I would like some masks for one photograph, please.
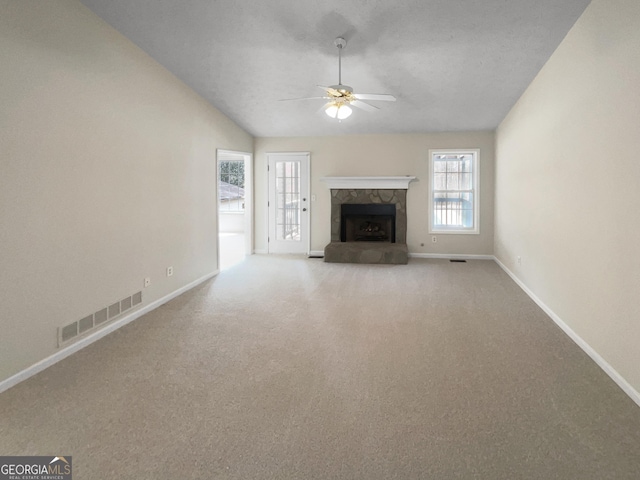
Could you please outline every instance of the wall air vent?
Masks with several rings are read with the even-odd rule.
[[[57,329],[58,337],[58,348],[90,332],[95,330],[100,326],[118,317],[132,308],[142,303],[142,292],[140,291],[119,301],[102,308],[95,312],[67,325]]]
[[[115,318],[117,316],[121,313],[120,306],[120,302],[116,302],[108,307],[108,313],[109,319]]]
[[[78,322],[74,322],[60,329],[59,335],[61,341],[66,342],[70,340],[78,335]]]
[[[94,318],[93,314],[92,314],[80,320],[79,320],[78,324],[79,326],[78,333],[81,334],[94,327]]]
[[[103,308],[103,309],[95,313],[95,325],[98,325],[107,321],[108,317],[107,310],[107,308]]]
[[[139,292],[135,294],[131,296],[133,297],[132,298],[133,306],[135,306],[141,303],[142,301],[142,292]]]
[[[121,312],[123,312],[131,308],[132,306],[132,299],[131,297],[127,297],[127,298],[122,300],[120,303],[121,308]]]
[[[462,259],[450,259],[450,262],[455,263],[466,263],[466,260]]]

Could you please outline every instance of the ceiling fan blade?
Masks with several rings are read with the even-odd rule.
[[[379,108],[375,106],[359,100],[354,100],[349,104],[353,106],[369,112],[374,112],[379,109]]]
[[[361,100],[385,101],[396,101],[396,99],[393,95],[387,94],[358,94],[354,93],[353,96],[358,99]]]
[[[334,88],[318,85],[317,84],[318,87],[323,89],[324,90],[329,94],[334,97],[341,97],[342,95],[338,90],[332,89]]]
[[[280,101],[290,101],[307,100],[326,99],[330,99],[330,98],[325,96],[325,97],[318,96],[316,97],[305,97],[299,98],[283,99],[277,100]]]

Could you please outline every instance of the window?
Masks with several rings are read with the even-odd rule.
[[[479,150],[437,150],[430,151],[430,233],[479,234],[478,222],[479,202],[478,189],[479,171],[478,166]]]
[[[219,204],[220,212],[244,212],[245,202],[244,184],[245,180],[244,173],[244,160],[221,160],[219,163],[219,179],[218,184]]]

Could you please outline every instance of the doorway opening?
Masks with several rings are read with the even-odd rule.
[[[217,200],[218,216],[218,270],[225,270],[243,261],[246,255],[252,254],[253,221],[252,196],[252,157],[250,153],[221,150],[217,150]]]

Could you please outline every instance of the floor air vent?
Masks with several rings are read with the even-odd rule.
[[[455,263],[466,263],[466,260],[462,259],[450,259],[450,262]]]
[[[63,327],[58,327],[58,347],[62,346],[79,337],[97,328],[108,321],[112,320],[121,315],[130,309],[142,303],[142,293],[141,291],[103,308],[94,313],[86,316]]]

